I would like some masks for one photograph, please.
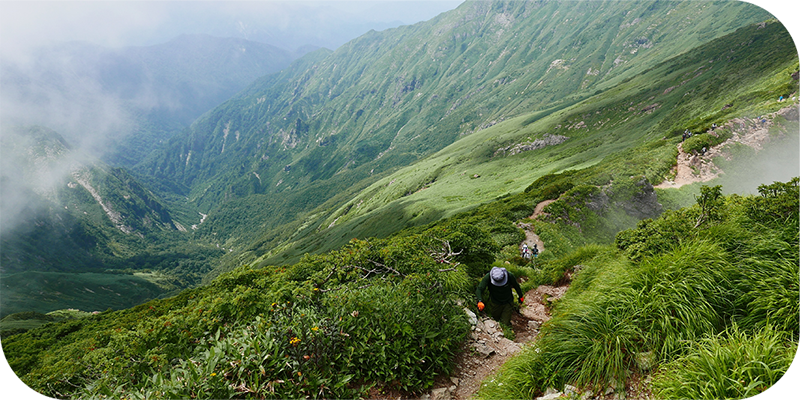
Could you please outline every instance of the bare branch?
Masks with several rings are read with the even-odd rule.
[[[437,261],[437,262],[452,265],[459,265],[459,263],[451,259],[461,254],[463,250],[457,252],[453,252],[452,248],[449,241],[438,239],[436,239],[442,242],[442,246],[441,250],[429,250],[429,255]]]

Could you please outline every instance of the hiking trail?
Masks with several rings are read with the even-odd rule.
[[[716,157],[721,156],[728,160],[732,159],[730,155],[723,150],[728,144],[737,142],[744,144],[758,151],[762,149],[763,145],[770,140],[769,131],[773,124],[774,117],[779,115],[791,119],[790,113],[797,113],[797,106],[791,106],[770,114],[766,117],[755,118],[734,118],[717,129],[727,128],[733,132],[733,136],[720,144],[709,148],[704,155],[694,152],[688,153],[683,150],[682,143],[678,143],[678,152],[677,163],[673,170],[676,176],[653,187],[659,189],[678,188],[688,184],[706,182],[719,176],[723,172],[711,161]],[[711,130],[703,134],[716,135],[715,131]]]
[[[456,365],[450,376],[438,376],[432,390],[419,397],[424,400],[464,400],[472,398],[477,392],[483,380],[492,375],[512,356],[521,350],[524,344],[535,340],[543,323],[550,319],[550,304],[563,296],[569,286],[568,283],[560,286],[541,285],[524,293],[525,302],[518,313],[513,313],[511,323],[514,333],[514,341],[504,337],[501,326],[485,312],[481,312],[477,315],[464,308],[471,320],[472,330],[461,351],[456,357]],[[539,236],[532,232],[530,224],[519,224],[525,230],[526,238],[519,246],[526,242],[530,247],[536,242],[541,254],[544,249],[544,245]],[[542,209],[554,200],[549,200],[538,204],[532,218],[542,214]],[[571,278],[571,273],[565,273],[567,283]],[[523,277],[520,283],[525,282]],[[388,396],[393,398],[398,396]]]

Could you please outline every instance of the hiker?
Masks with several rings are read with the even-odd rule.
[[[534,257],[537,257],[539,252],[538,246],[535,242],[533,245],[532,253]]]
[[[522,257],[527,259],[528,257],[529,259],[529,249],[527,243],[524,243],[522,247]]]
[[[701,151],[701,155],[704,156],[706,154],[707,150],[706,146],[705,148],[704,146]]]
[[[492,318],[510,327],[510,322],[513,309],[513,297],[512,288],[517,291],[519,304],[522,304],[524,300],[523,294],[515,276],[504,268],[493,267],[490,272],[485,275],[476,289],[476,296],[478,301],[477,306],[479,310],[483,311],[485,306],[482,300],[482,294],[484,290],[488,288],[490,297],[492,304],[491,314]]]

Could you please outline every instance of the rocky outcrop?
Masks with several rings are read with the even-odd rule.
[[[638,189],[628,201],[615,202],[615,204],[625,211],[629,215],[641,219],[650,218],[660,215],[663,209],[659,202],[653,186],[646,178],[641,178],[635,185]]]
[[[505,156],[512,156],[523,152],[542,149],[546,147],[561,144],[569,138],[565,136],[557,135],[545,134],[542,138],[497,149],[493,155],[496,156],[502,153]]]

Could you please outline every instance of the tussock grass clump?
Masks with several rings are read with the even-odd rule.
[[[724,328],[725,323],[734,312],[734,303],[738,294],[734,289],[735,268],[727,258],[727,254],[715,244],[706,242],[683,246],[673,253],[649,260],[639,265],[632,283],[632,288],[636,294],[630,307],[638,310],[637,322],[643,331],[646,347],[655,351],[663,359],[668,359],[681,350],[683,343],[698,339],[708,332],[717,332]]]
[[[598,388],[610,386],[623,387],[629,370],[635,367],[635,361],[630,355],[636,353],[640,346],[642,333],[633,322],[635,316],[630,308],[623,302],[617,302],[617,297],[630,295],[627,290],[622,289],[613,295],[588,304],[583,307],[576,307],[554,319],[543,331],[544,335],[541,340],[541,345],[545,350],[554,370],[558,371],[565,382],[572,382],[579,386]]]
[[[722,334],[708,337],[694,343],[686,355],[662,366],[653,382],[654,394],[660,398],[689,399],[739,399],[751,397],[769,388],[781,378],[791,363],[797,350],[797,343],[790,341],[787,332],[768,325],[752,334],[734,325]]]

